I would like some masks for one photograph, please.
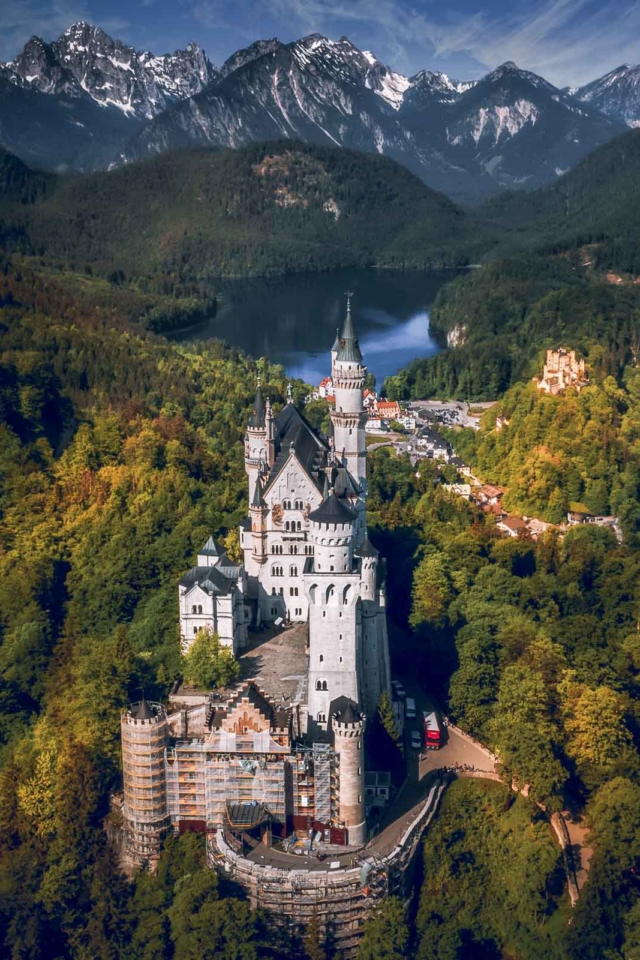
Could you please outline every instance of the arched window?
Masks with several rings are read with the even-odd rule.
[[[318,722],[322,723],[325,722],[326,722],[326,714],[322,713],[319,713],[318,716]]]
[[[202,614],[202,606],[200,605],[198,605],[198,614]]]
[[[297,566],[291,566],[290,568],[289,575],[295,577],[298,575],[298,571]]]
[[[301,529],[301,521],[297,521],[297,530],[300,531]]]
[[[325,680],[326,681],[322,681],[322,689],[323,691],[327,691],[328,689],[327,681]]]
[[[290,523],[291,522],[287,521],[285,523],[285,530],[288,531],[290,530]]]
[[[297,554],[297,545],[291,545],[290,548],[290,554]]]
[[[197,609],[195,605],[192,605],[192,614],[196,614]]]
[[[276,596],[276,589],[274,585],[272,588],[272,595]]]
[[[313,584],[309,589],[309,596],[312,603],[315,603],[317,590],[318,589],[317,584]]]
[[[335,589],[333,584],[332,584],[327,587],[326,594],[326,602],[329,603],[333,598],[335,594]]]
[[[324,656],[325,655],[321,654],[319,656],[319,662],[323,662],[324,660]]]
[[[346,585],[343,592],[343,604],[347,604],[349,601],[350,596],[351,592],[351,585]]]
[[[316,689],[317,691],[321,691],[322,689],[322,682],[321,680],[317,680],[316,683]]]
[[[198,628],[196,627],[194,627],[193,630],[194,635],[197,635],[198,632]]]

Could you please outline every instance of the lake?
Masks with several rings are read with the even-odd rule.
[[[380,387],[385,377],[395,373],[414,358],[434,355],[443,348],[429,334],[429,310],[438,290],[453,274],[352,270],[321,274],[297,275],[268,279],[217,281],[218,313],[208,324],[184,333],[179,339],[193,342],[219,336],[257,358],[267,356],[273,362],[282,364],[290,375],[315,385],[330,372],[330,351],[337,327],[342,325],[346,306],[346,291],[352,292],[352,311],[366,365]]]

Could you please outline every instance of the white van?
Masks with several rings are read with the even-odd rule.
[[[406,698],[405,705],[405,715],[407,719],[412,720],[416,718],[416,707],[414,699],[410,698]]]

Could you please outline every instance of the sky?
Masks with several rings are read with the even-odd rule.
[[[410,75],[421,69],[441,70],[458,79],[475,79],[508,59],[560,86],[584,84],[623,63],[640,63],[640,0],[432,0],[0,0],[0,61],[12,58],[33,33],[51,42],[72,23],[82,19],[102,27],[110,36],[155,53],[169,52],[195,40],[203,46],[213,63],[219,65],[232,53],[258,39],[276,37],[285,43],[316,31],[335,39],[346,35],[359,49],[368,49],[396,71]]]

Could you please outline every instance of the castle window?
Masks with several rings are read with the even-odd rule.
[[[297,566],[291,566],[290,569],[290,576],[294,576],[294,577],[298,575]]]
[[[325,655],[321,654],[319,656],[319,661],[322,662],[324,661],[324,656]]]
[[[317,691],[321,691],[322,689],[322,682],[321,680],[317,680],[316,683],[316,689]]]
[[[284,595],[283,587],[280,587],[279,590],[279,595],[282,596]]]
[[[324,619],[326,616],[326,611],[323,611],[322,615]]]
[[[288,531],[290,530],[290,523],[291,522],[287,521],[285,523],[285,530]]]
[[[274,587],[272,587],[272,595],[276,596],[276,588]]]
[[[339,639],[342,640],[343,638],[343,634],[339,634]]]
[[[327,691],[328,689],[327,681],[325,680],[326,681],[322,681],[322,689],[323,691]]]
[[[290,553],[293,554],[297,554],[297,545],[291,545],[290,548]]]
[[[343,661],[342,655],[339,659],[339,662],[342,663]]]
[[[272,615],[276,615],[277,613],[277,608],[273,607],[271,609],[271,613]]]
[[[202,614],[202,606],[200,605],[198,605],[198,614]]]
[[[318,716],[318,722],[326,722],[326,714],[322,713],[319,713]]]
[[[197,635],[198,631],[198,627],[197,626],[193,628],[193,631],[194,635]]]

